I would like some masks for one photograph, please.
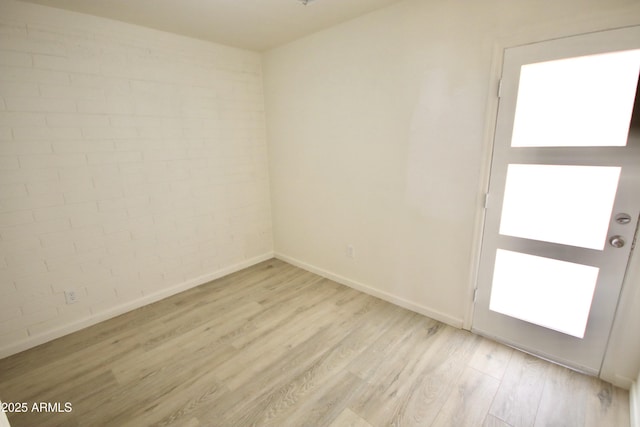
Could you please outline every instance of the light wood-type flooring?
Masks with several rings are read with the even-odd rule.
[[[120,426],[357,426],[450,426],[454,427],[563,426],[625,427],[629,425],[628,393],[592,377],[585,376],[398,307],[277,260],[271,260],[0,361],[0,399],[6,402],[71,402],[73,412],[8,414],[12,426]]]

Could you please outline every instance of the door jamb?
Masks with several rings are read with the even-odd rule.
[[[494,43],[492,51],[492,57],[489,82],[487,91],[488,95],[485,111],[485,122],[481,155],[481,168],[479,178],[479,186],[476,201],[471,257],[467,289],[468,301],[463,320],[463,329],[471,330],[475,304],[475,293],[480,265],[482,243],[484,235],[484,227],[486,212],[485,206],[486,196],[488,194],[496,125],[498,114],[499,99],[498,95],[499,85],[502,74],[502,68],[505,46],[501,43]]]

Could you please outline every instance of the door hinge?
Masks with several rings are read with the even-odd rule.
[[[498,83],[497,97],[500,98],[502,97],[502,79],[500,79]]]
[[[489,200],[489,193],[485,193],[483,203],[483,208],[486,210],[488,208]]]
[[[473,298],[473,302],[476,302],[477,298],[478,288],[476,288],[474,289]]]

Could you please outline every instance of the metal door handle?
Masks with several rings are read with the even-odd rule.
[[[609,240],[610,245],[616,248],[621,248],[625,245],[625,241],[624,240],[621,236],[617,235],[616,236],[612,236]]]

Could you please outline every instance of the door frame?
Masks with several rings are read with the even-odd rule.
[[[485,110],[485,123],[482,141],[481,164],[474,222],[470,263],[467,291],[467,304],[463,320],[463,329],[471,331],[475,306],[475,295],[478,284],[482,245],[484,237],[484,228],[486,217],[486,199],[489,189],[499,105],[500,101],[499,88],[503,66],[505,49],[543,42],[590,34],[640,26],[639,22],[621,23],[615,25],[603,26],[601,22],[592,21],[591,25],[587,23],[568,28],[551,30],[547,28],[529,33],[524,33],[504,38],[499,38],[493,43],[491,65],[487,90],[487,100]],[[607,357],[610,352],[612,341],[611,336],[616,328],[621,308],[620,300],[629,292],[628,282],[633,281],[633,277],[629,277],[628,271],[633,262],[640,263],[640,259],[636,260],[638,256],[632,248],[629,258],[627,270],[622,283],[618,304],[615,312],[611,331],[600,374],[601,378],[623,388],[629,389],[635,378],[620,377],[611,366],[607,366]]]

